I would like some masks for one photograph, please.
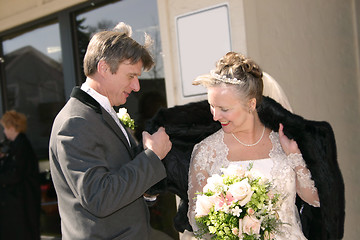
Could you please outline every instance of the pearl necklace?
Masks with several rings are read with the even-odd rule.
[[[236,140],[241,144],[247,147],[251,147],[257,145],[262,139],[264,135],[265,129],[265,125],[262,132],[262,134],[259,140],[253,144],[246,144],[242,142],[232,133],[231,133],[232,135],[235,139]]]

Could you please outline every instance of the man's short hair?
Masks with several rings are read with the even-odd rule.
[[[131,64],[134,64],[141,60],[143,65],[143,69],[146,71],[150,70],[154,65],[154,61],[148,48],[149,36],[147,35],[146,44],[142,45],[140,44],[131,37],[131,27],[123,23],[119,23],[113,30],[99,32],[94,35],[89,43],[84,59],[83,66],[84,64],[84,72],[86,76],[90,76],[96,73],[98,64],[100,60],[104,60],[110,67],[111,74],[115,74],[119,66],[119,64],[126,60],[130,60]]]

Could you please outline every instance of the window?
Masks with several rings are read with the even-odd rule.
[[[152,50],[156,62],[156,66],[149,72],[142,74],[142,79],[164,78],[162,58],[161,55],[161,42],[159,30],[158,14],[157,9],[157,4],[156,0],[126,0],[103,6],[99,8],[89,8],[81,11],[76,14],[77,36],[79,50],[79,62],[82,63],[90,37],[98,31],[111,29],[116,26],[117,23],[124,22],[132,27],[133,33],[133,38],[143,45],[145,32],[151,36],[154,42]],[[83,75],[83,82],[85,79]]]
[[[60,44],[59,23],[50,23],[10,37],[3,42],[4,59],[5,63],[6,91],[6,100],[5,105],[7,110],[13,109],[26,115],[28,119],[28,129],[27,134],[36,152],[39,159],[48,159],[48,142],[53,120],[59,110],[65,104],[64,83],[62,65],[62,58]]]
[[[65,103],[64,81],[62,63],[62,55],[60,41],[59,24],[56,22],[51,22],[7,37],[3,42],[3,46],[5,69],[5,79],[1,79],[5,85],[5,110],[13,110],[26,114],[28,121],[27,135],[30,140],[39,160],[41,183],[42,201],[41,220],[41,235],[60,235],[60,219],[57,208],[56,197],[49,175],[48,161],[48,148],[49,138],[53,121],[56,115]]]

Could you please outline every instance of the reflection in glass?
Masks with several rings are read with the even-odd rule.
[[[98,31],[111,29],[116,26],[117,23],[124,22],[132,27],[133,33],[133,38],[143,45],[145,32],[151,36],[154,42],[151,50],[153,54],[156,64],[154,68],[148,72],[144,72],[141,78],[144,79],[164,78],[161,43],[159,28],[157,5],[157,0],[125,0],[110,4],[94,9],[87,9],[76,16],[77,31],[77,35],[79,47],[79,62],[82,63],[90,37]],[[82,75],[82,81],[86,81],[84,75]]]
[[[14,109],[25,114],[28,119],[28,127],[27,134],[33,146],[39,160],[41,188],[41,199],[42,203],[41,212],[41,234],[56,236],[60,236],[60,219],[57,207],[55,192],[51,183],[51,178],[49,173],[48,158],[48,144],[52,123],[56,115],[65,103],[64,83],[62,65],[59,25],[57,23],[44,26],[13,36],[8,36],[8,39],[3,42],[5,64],[6,94],[6,110]]]
[[[28,32],[18,35],[3,42],[5,65],[6,87],[6,110],[14,109],[25,114],[28,118],[28,129],[27,134],[31,141],[37,154],[39,159],[48,158],[48,143],[52,122],[56,114],[63,105],[65,100],[64,91],[64,85],[60,44],[59,25],[56,23],[32,30]]]

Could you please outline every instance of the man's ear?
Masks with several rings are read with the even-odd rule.
[[[105,60],[100,60],[97,65],[97,71],[102,75],[103,75],[109,71],[109,67],[107,63],[106,64]]]

